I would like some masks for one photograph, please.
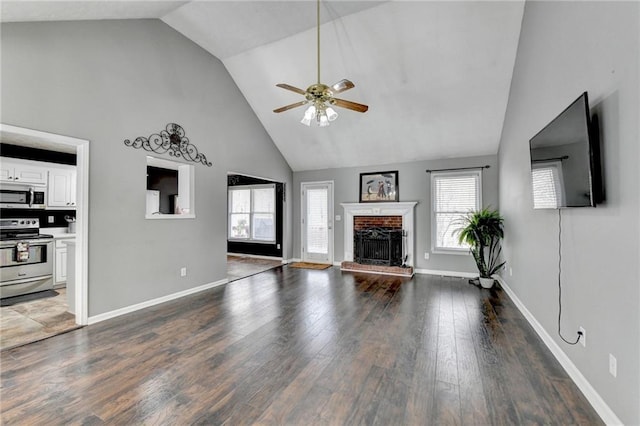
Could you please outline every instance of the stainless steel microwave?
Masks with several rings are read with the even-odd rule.
[[[16,208],[39,209],[44,209],[46,206],[46,192],[45,188],[19,185],[8,185],[4,186],[0,186],[0,208]]]

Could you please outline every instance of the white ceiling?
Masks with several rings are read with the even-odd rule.
[[[259,119],[294,171],[351,166],[365,166],[408,161],[490,154],[497,152],[516,53],[524,5],[524,1],[323,1],[321,11],[321,81],[329,85],[343,78],[351,80],[357,86],[338,97],[369,105],[369,111],[364,114],[337,108],[340,117],[327,128],[307,127],[299,123],[304,107],[277,114],[271,112],[275,108],[302,100],[302,96],[276,87],[276,83],[287,83],[303,89],[316,82],[316,9],[314,1],[176,1],[135,1],[35,2],[2,1],[2,22],[20,21],[134,18],[159,18],[222,60]]]

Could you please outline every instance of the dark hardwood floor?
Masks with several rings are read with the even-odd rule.
[[[341,273],[336,267],[321,271],[289,268],[284,266],[226,285],[2,353],[1,378],[1,424],[55,424],[227,424],[378,424],[382,425],[481,424],[602,424],[601,420],[505,294],[499,289],[488,291],[469,285],[466,280],[422,275],[409,280],[387,276]]]

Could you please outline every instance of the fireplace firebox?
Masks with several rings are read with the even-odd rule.
[[[403,265],[403,230],[381,227],[373,227],[354,231],[354,261],[361,264],[370,265],[399,266]]]

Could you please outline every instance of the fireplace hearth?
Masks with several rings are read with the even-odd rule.
[[[403,234],[402,229],[398,229],[378,227],[368,228],[354,231],[354,262],[365,265],[398,266],[403,264],[402,242]]]

